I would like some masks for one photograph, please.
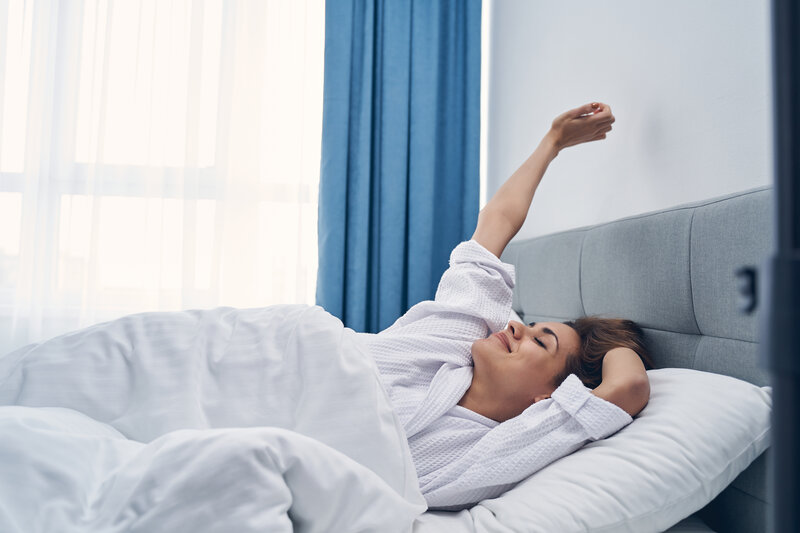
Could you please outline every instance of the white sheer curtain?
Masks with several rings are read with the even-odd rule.
[[[134,312],[231,306],[252,307],[281,303],[313,303],[317,271],[317,199],[321,135],[324,35],[324,0],[279,1],[203,0],[0,0],[0,353],[77,328]]]

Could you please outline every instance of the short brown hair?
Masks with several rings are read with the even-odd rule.
[[[637,353],[643,362],[645,369],[653,369],[653,364],[649,352],[645,344],[643,331],[634,321],[615,318],[603,318],[596,316],[585,316],[572,321],[562,322],[574,329],[580,337],[580,344],[579,353],[568,354],[566,368],[555,377],[553,384],[556,388],[571,374],[575,374],[587,387],[594,388],[598,386],[602,380],[602,366],[605,355],[609,350],[618,347],[626,347]]]

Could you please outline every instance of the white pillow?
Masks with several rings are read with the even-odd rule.
[[[593,442],[539,471],[499,498],[485,501],[470,510],[477,531],[575,532],[579,531],[630,532],[640,533],[663,531],[706,505],[769,446],[769,430],[772,390],[724,375],[679,368],[648,370],[651,391],[649,403],[633,422],[609,438]]]
[[[511,312],[509,319],[509,322],[513,320],[522,323],[524,323],[522,318],[512,309]]]

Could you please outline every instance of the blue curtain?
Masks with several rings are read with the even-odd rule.
[[[479,207],[480,0],[335,0],[326,1],[324,98],[321,172],[319,198],[319,261],[316,302],[357,332],[377,332],[389,326],[411,306],[420,301],[433,298],[440,277],[448,265],[449,253],[459,242],[470,238],[475,228]]]

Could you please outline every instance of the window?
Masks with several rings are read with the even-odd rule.
[[[324,0],[284,1],[162,0],[117,1],[97,0],[52,2],[9,0],[5,17],[0,17],[0,145],[0,341],[16,346],[133,312],[228,306],[252,307],[283,303],[314,303],[317,261],[316,217],[321,143],[324,34]]]

